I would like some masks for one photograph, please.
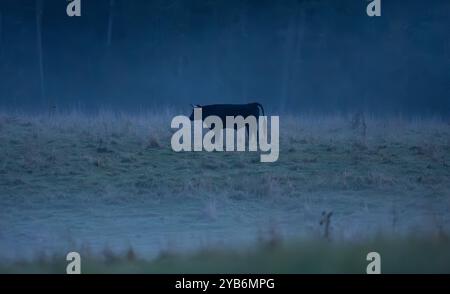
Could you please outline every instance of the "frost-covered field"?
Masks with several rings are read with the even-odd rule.
[[[0,255],[3,260],[19,260],[76,250],[88,251],[93,255],[127,251],[130,247],[139,256],[152,257],[164,252],[184,252],[213,247],[237,248],[272,240],[312,240],[327,238],[334,242],[353,242],[381,235],[389,237],[402,235],[429,236],[446,236],[450,228],[450,123],[437,119],[365,118],[366,127],[344,116],[317,117],[312,115],[280,116],[280,159],[274,163],[261,163],[257,153],[194,152],[174,153],[170,146],[170,121],[175,112],[163,111],[136,115],[105,113],[93,116],[76,113],[45,115],[0,114]],[[323,211],[332,212],[329,232],[320,222]]]

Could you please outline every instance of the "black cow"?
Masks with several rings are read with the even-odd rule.
[[[223,128],[226,129],[226,117],[229,116],[236,117],[241,115],[244,119],[250,116],[254,116],[258,123],[261,110],[263,116],[265,115],[263,106],[259,103],[251,103],[247,104],[223,104],[203,105],[205,106],[197,105],[192,105],[193,109],[189,119],[192,121],[194,120],[194,108],[202,108],[202,120],[209,116],[215,116],[219,117],[222,121]],[[247,125],[245,126],[247,135],[249,135],[249,126]],[[210,128],[212,129],[215,127],[213,123]],[[233,129],[237,129],[236,124]]]
[[[204,119],[209,116],[216,116],[220,117],[225,128],[226,116],[230,116],[234,117],[239,116],[246,118],[249,116],[254,116],[257,120],[260,115],[260,108],[264,117],[264,110],[263,106],[259,103],[250,103],[248,104],[219,104],[200,106],[202,105],[191,105],[195,108],[202,108],[202,118]],[[192,121],[194,120],[194,111],[193,109],[189,119]]]

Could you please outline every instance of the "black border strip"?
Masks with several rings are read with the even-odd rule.
[[[176,290],[176,282],[183,279],[193,281],[208,281],[216,286],[210,286],[206,292],[223,291],[231,288],[219,289],[221,279],[253,279],[273,279],[274,284],[273,288],[265,286],[255,289],[231,287],[232,290],[263,290],[267,291],[292,290],[314,291],[321,290],[355,290],[374,291],[407,289],[408,290],[426,290],[431,289],[440,290],[444,293],[449,293],[450,287],[450,275],[215,275],[200,275],[193,275],[0,275],[0,289],[17,290],[32,290],[41,289],[61,291],[77,291],[88,290],[93,291],[109,289],[117,291],[130,290]],[[200,288],[195,292],[203,292]]]

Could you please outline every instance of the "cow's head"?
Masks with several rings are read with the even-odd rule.
[[[193,108],[190,116],[190,120],[193,121],[194,119],[194,109],[197,108],[201,108],[201,105],[197,105],[191,104],[192,108]]]

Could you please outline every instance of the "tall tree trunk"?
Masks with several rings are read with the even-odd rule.
[[[296,83],[298,76],[301,71],[302,53],[302,43],[304,38],[305,30],[305,15],[303,7],[298,2],[296,11],[295,32],[294,50],[293,55],[293,61],[292,63],[293,67],[291,72],[290,79],[291,83]],[[294,96],[295,93],[292,88],[289,94]]]
[[[282,69],[281,94],[280,101],[281,101],[280,110],[284,112],[287,108],[287,102],[291,95],[291,86],[293,79],[295,76],[296,66],[300,59],[300,43],[303,36],[303,28],[304,24],[301,4],[299,2],[295,2],[291,16],[289,20],[287,31],[286,30],[285,56]]]
[[[114,12],[115,0],[110,0],[109,5],[109,13],[108,22],[107,41],[107,48],[111,48],[110,47],[112,43],[112,37],[114,18]]]
[[[243,52],[246,58],[241,61],[242,84],[241,91],[241,96],[242,102],[249,102],[248,91],[248,63],[249,61],[247,53],[248,51],[246,48]],[[248,39],[247,16],[247,0],[241,0],[241,9],[240,30],[240,34],[241,44],[247,44]],[[252,96],[251,99],[255,99]]]
[[[285,111],[287,101],[289,97],[290,82],[291,72],[292,55],[293,49],[295,42],[295,21],[296,13],[294,12],[290,15],[288,26],[286,32],[286,39],[284,49],[284,60],[282,66],[281,79],[282,77],[281,83],[280,96],[280,111]]]
[[[2,59],[3,55],[3,21],[2,12],[0,9],[0,60]]]
[[[188,29],[189,20],[191,16],[189,10],[185,8],[183,0],[178,0],[171,6],[175,15],[179,15],[179,21],[180,21],[177,32],[178,44],[180,44],[177,52],[178,56],[176,61],[177,65],[176,76],[177,82],[182,93],[187,97],[191,97],[191,89],[190,84],[192,83],[187,83],[186,76],[186,71],[188,67],[188,63],[189,53],[185,50],[189,50],[186,45],[188,41],[187,35]]]
[[[213,47],[213,51],[211,55],[212,57],[212,82],[214,89],[214,95],[217,95],[218,92],[220,92],[220,60],[219,62],[220,56],[220,38],[223,37],[219,33],[219,26],[218,11],[216,1],[211,1],[213,9],[212,17],[213,21],[212,27],[216,34],[215,34],[218,38],[214,40]]]
[[[38,64],[39,68],[40,90],[41,97],[42,101],[46,101],[48,109],[51,112],[54,105],[52,105],[52,101],[46,99],[45,79],[44,72],[43,54],[42,43],[42,8],[43,10],[42,4],[42,0],[36,0],[36,26],[37,44]]]

